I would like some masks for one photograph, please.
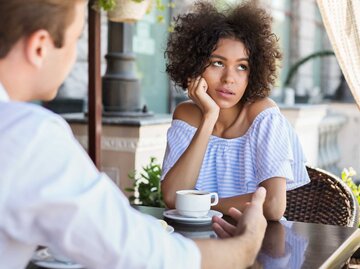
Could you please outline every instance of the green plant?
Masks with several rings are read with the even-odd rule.
[[[328,50],[324,50],[322,51],[314,52],[307,56],[302,58],[293,64],[290,68],[285,79],[284,86],[286,87],[290,85],[292,79],[299,67],[308,61],[314,58],[328,56],[335,55],[333,51]]]
[[[96,4],[97,9],[101,8],[105,11],[113,10],[116,5],[116,0],[98,0]]]
[[[165,207],[162,197],[160,179],[161,173],[161,169],[160,165],[156,163],[156,158],[152,157],[151,156],[149,164],[143,167],[143,171],[139,174],[135,171],[128,174],[129,178],[133,180],[133,188],[126,188],[125,190],[134,194],[129,197],[130,202],[137,205],[141,205],[157,207]]]
[[[155,8],[161,13],[157,15],[157,21],[161,23],[163,23],[165,20],[163,14],[166,8],[174,8],[175,4],[174,3],[170,1],[169,3],[165,5],[162,0],[155,0]],[[109,11],[114,9],[117,3],[116,0],[97,0],[95,7],[98,10],[102,9],[105,11]],[[144,1],[146,0],[130,0],[137,3],[139,3]],[[152,8],[150,8],[149,13],[151,9]],[[153,1],[154,1],[154,0],[150,0]]]
[[[345,168],[343,170],[341,174],[341,179],[349,186],[357,200],[358,201],[360,207],[360,185],[357,185],[353,182],[352,177],[356,175],[356,171],[351,167],[349,169]],[[359,226],[360,228],[360,225]]]
[[[351,167],[349,169],[345,168],[343,170],[341,174],[341,177],[344,182],[348,185],[354,194],[360,206],[360,184],[359,186],[354,183],[352,179],[352,177],[356,175],[356,171]]]

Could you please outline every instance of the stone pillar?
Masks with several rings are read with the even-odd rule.
[[[354,177],[360,184],[360,142],[359,138],[360,126],[360,113],[358,108],[355,103],[350,104],[340,103],[332,103],[329,110],[333,113],[339,113],[346,116],[347,120],[346,124],[342,127],[339,133],[338,140],[339,149],[341,158],[338,165],[340,169],[352,167],[357,171],[357,175]]]
[[[160,115],[158,114],[152,117],[136,118],[119,117],[109,118],[103,118],[103,129],[101,145],[102,153],[102,157],[101,170],[107,174],[119,187],[123,191],[128,187],[132,186],[132,181],[128,179],[128,174],[135,169],[138,171],[142,170],[142,167],[148,164],[151,157],[155,157],[162,166],[162,163],[166,147],[166,135],[171,122],[171,115]],[[70,125],[75,136],[82,146],[87,150],[87,122],[81,113],[77,114],[63,115]],[[129,195],[125,191],[124,195]]]
[[[150,116],[146,108],[142,108],[141,102],[140,83],[135,71],[135,55],[133,51],[133,24],[125,23],[121,23],[108,21],[108,52],[106,56],[107,66],[105,75],[103,77],[103,104],[104,116],[120,116],[124,117],[133,116]]]
[[[293,126],[298,136],[307,159],[307,163],[311,166],[317,167],[318,163],[318,159],[319,137],[319,127],[320,123],[325,116],[327,112],[327,105],[296,105],[294,106],[280,106],[281,111]]]

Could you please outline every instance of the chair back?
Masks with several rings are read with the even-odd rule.
[[[307,167],[307,169],[311,182],[301,187],[287,192],[287,207],[284,216],[288,219],[286,220],[304,222],[355,227],[359,224],[359,205],[354,195],[348,186],[338,177],[320,169]]]

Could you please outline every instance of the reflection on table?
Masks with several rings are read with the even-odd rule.
[[[286,269],[290,268],[295,269],[300,269],[304,262],[305,256],[304,258],[305,251],[308,245],[309,240],[306,238],[298,234],[291,229],[293,223],[289,222],[279,223],[281,222],[272,222],[267,228],[265,237],[266,239],[263,243],[262,248],[258,256],[257,261],[264,268],[269,268]]]
[[[337,226],[285,221],[279,222],[269,222],[260,252],[255,263],[251,268],[278,269],[287,268],[291,269],[320,268],[341,268],[352,254],[360,247],[360,229]],[[169,219],[166,219],[169,225],[175,228],[175,232],[179,233],[188,238],[217,238],[216,234],[212,230],[211,224],[203,225],[193,225],[177,223]],[[37,269],[38,267],[31,263],[26,269]],[[225,219],[229,220],[228,216],[224,216]]]
[[[282,221],[280,222],[269,222],[266,232],[262,247],[259,253],[256,261],[252,268],[276,269],[289,268],[293,269],[316,268],[340,268],[348,259],[360,246],[360,230],[356,228],[318,224],[314,224],[288,221]],[[212,230],[211,225],[199,226],[180,224],[170,220],[166,219],[175,229],[175,231],[189,238],[216,238],[215,234]],[[229,219],[225,216],[228,221]]]

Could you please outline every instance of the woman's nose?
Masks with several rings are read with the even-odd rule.
[[[234,71],[230,70],[232,69],[226,68],[223,71],[222,78],[222,82],[225,84],[233,84],[235,81],[235,76]]]

